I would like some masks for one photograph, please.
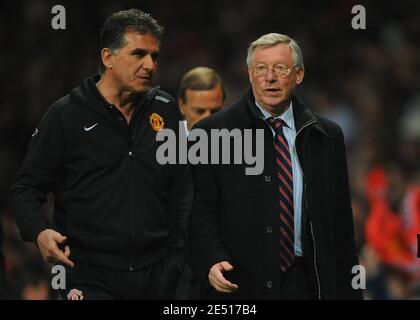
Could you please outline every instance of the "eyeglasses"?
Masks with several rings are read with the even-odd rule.
[[[271,69],[272,69],[275,74],[279,77],[282,78],[286,78],[291,72],[295,66],[288,68],[282,65],[278,64],[273,66],[269,66],[265,64],[258,64],[257,66],[253,67],[251,67],[253,71],[255,76],[265,76],[270,68]]]

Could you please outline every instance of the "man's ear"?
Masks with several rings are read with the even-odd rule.
[[[297,73],[296,80],[296,84],[298,85],[303,81],[305,70],[304,72],[304,68],[302,68],[297,71],[295,72]]]
[[[185,105],[184,101],[180,98],[178,100],[178,104],[180,111],[183,116],[185,115]]]
[[[252,85],[252,71],[251,67],[248,67],[248,70],[249,80]]]
[[[102,62],[106,69],[111,69],[113,68],[114,56],[112,52],[109,48],[104,48],[101,50],[101,54]]]

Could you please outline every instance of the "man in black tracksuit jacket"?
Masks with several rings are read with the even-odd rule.
[[[67,265],[65,297],[69,299],[90,299],[141,298],[149,299],[172,298],[186,257],[187,230],[192,200],[192,185],[188,167],[180,165],[160,165],[156,160],[157,132],[163,128],[171,128],[176,132],[181,118],[175,100],[157,87],[151,89],[149,82],[156,68],[156,58],[159,46],[159,31],[156,21],[138,10],[128,10],[112,15],[103,28],[103,41],[110,26],[118,24],[125,40],[119,50],[102,50],[102,60],[105,70],[103,74],[88,78],[78,87],[52,105],[42,119],[32,136],[24,162],[12,190],[12,197],[17,224],[24,240],[37,242],[45,260]],[[48,222],[41,207],[51,190],[55,197],[53,221]],[[132,113],[111,93],[121,89],[130,93],[128,100]],[[141,21],[136,26],[122,24],[128,21],[132,24],[134,18]],[[101,48],[112,47],[105,44]]]

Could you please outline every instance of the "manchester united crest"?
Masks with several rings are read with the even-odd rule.
[[[152,113],[149,118],[150,122],[151,125],[153,130],[158,131],[162,130],[164,127],[164,121],[162,117],[158,114],[156,113]]]
[[[77,289],[73,289],[68,293],[67,298],[69,300],[82,300],[84,299],[82,291],[81,291]]]

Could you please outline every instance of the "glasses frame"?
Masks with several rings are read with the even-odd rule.
[[[286,71],[284,73],[280,73],[276,72],[275,67],[280,65],[281,66],[280,64],[272,65],[268,65],[264,63],[262,63],[257,66],[261,66],[263,65],[267,67],[267,68],[264,73],[258,74],[257,75],[256,66],[252,66],[251,69],[252,69],[255,76],[266,76],[269,70],[273,70],[272,71],[277,77],[282,78],[287,78],[290,74],[292,70],[296,68],[296,64],[291,67],[282,69]]]

